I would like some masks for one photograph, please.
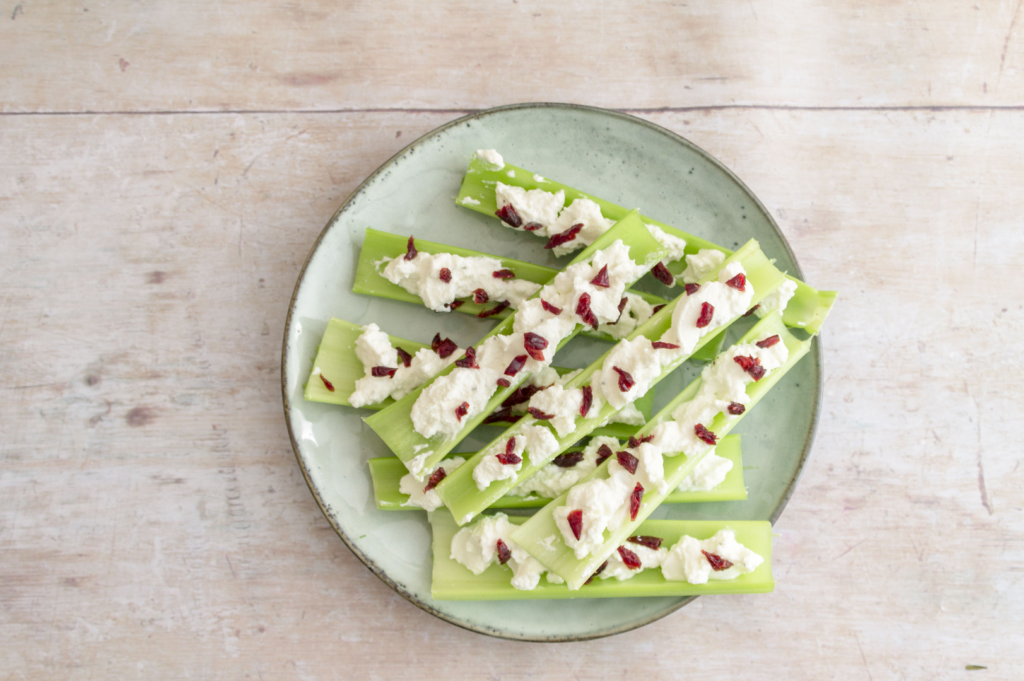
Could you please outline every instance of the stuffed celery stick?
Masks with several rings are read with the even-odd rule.
[[[527,519],[500,515],[493,518],[482,517],[480,523],[489,523],[474,534],[470,528],[459,529],[447,512],[439,511],[429,514],[433,537],[432,597],[437,600],[461,600],[465,601],[676,596],[770,592],[775,588],[771,570],[772,528],[768,521],[725,521],[649,520],[639,525],[634,541],[626,540],[598,576],[579,590],[571,590],[550,574],[543,575],[543,567],[511,542],[507,532]],[[715,563],[714,569],[704,556],[711,556]],[[483,542],[495,544],[483,550]]]
[[[727,327],[786,280],[760,250],[756,241],[751,240],[696,284],[567,383],[560,393],[544,392],[530,401],[530,415],[501,434],[463,467],[445,479],[438,487],[438,493],[459,524],[465,524],[511,490],[536,474],[550,475],[556,472],[548,468],[552,459],[638,397],[645,394],[684,362],[718,330]],[[525,456],[507,457],[506,450],[517,448],[530,428],[535,428],[543,420],[555,427],[557,445],[542,457],[532,450]]]
[[[627,213],[627,209],[505,162],[496,151],[479,151],[471,160],[456,200],[457,204],[490,216],[498,216],[504,225],[553,240],[576,229],[575,238],[555,251],[556,255],[586,244],[601,234],[611,223]],[[817,290],[790,276],[787,284],[779,288],[777,294],[763,303],[757,313],[764,314],[779,308],[787,325],[806,329],[810,333],[817,333],[835,299],[835,292]],[[729,250],[645,216],[641,216],[644,222],[686,242],[685,255],[678,255],[652,272],[657,278],[671,287],[679,279],[689,281],[698,277],[701,268],[731,254]]]
[[[715,451],[716,459],[706,472],[696,471],[666,497],[665,503],[695,503],[744,500],[747,496],[743,473],[740,435],[728,435],[718,445]],[[443,505],[438,495],[425,489],[429,484],[414,479],[400,460],[390,456],[368,460],[375,495],[376,507],[382,510],[406,511],[433,510]],[[493,508],[517,509],[543,507],[551,501],[551,497],[541,496],[536,490],[523,493],[517,487],[494,503]],[[568,461],[579,458],[573,466],[581,479],[596,467],[600,454],[593,456],[583,448],[567,449]],[[464,458],[473,454],[451,456],[439,462],[439,468],[443,468],[446,474],[452,472],[464,463]],[[701,464],[710,462],[708,457]]]
[[[584,251],[567,268],[485,336],[476,348],[467,348],[465,355],[423,386],[365,420],[420,480],[425,470],[438,461],[500,405],[529,377],[549,366],[555,352],[588,325],[593,329],[618,317],[620,300],[628,287],[664,257],[669,249],[651,234],[634,211]],[[539,453],[557,445],[547,429],[540,426],[520,443]]]
[[[589,477],[539,511],[513,535],[516,543],[567,582],[571,589],[578,589],[607,558],[694,468],[742,418],[810,349],[812,339],[801,341],[788,331],[776,312],[758,322],[738,343],[724,352],[646,426],[637,433],[635,445],[613,455]]]

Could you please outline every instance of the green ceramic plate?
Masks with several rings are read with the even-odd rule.
[[[430,534],[425,514],[382,512],[375,508],[367,459],[391,454],[383,443],[362,421],[359,409],[304,402],[302,389],[328,318],[335,315],[356,323],[376,322],[388,333],[426,342],[439,330],[463,346],[473,343],[488,330],[487,322],[461,315],[441,315],[404,303],[355,295],[349,290],[363,232],[370,227],[559,267],[540,240],[504,228],[495,220],[456,206],[453,202],[471,154],[478,148],[497,148],[508,161],[615,202],[641,208],[645,214],[733,249],[753,236],[782,269],[803,278],[794,255],[766,209],[726,167],[688,141],[647,121],[611,111],[571,105],[523,104],[489,110],[456,120],[417,140],[387,162],[361,185],[321,232],[300,275],[288,313],[282,357],[284,412],[297,460],[316,499],[340,537],[375,574],[416,605],[449,622],[481,633],[515,639],[549,641],[589,639],[622,632],[653,622],[691,601],[690,597],[561,601],[483,602],[434,602],[430,597]],[[745,501],[663,506],[651,518],[775,520],[784,508],[810,450],[817,421],[821,388],[821,353],[818,346],[741,425],[749,499]],[[605,345],[581,337],[559,353],[559,365],[582,367],[599,356]],[[697,369],[685,367],[658,385],[656,411],[696,375]],[[458,449],[473,452],[487,441],[471,435]],[[645,281],[652,291],[664,293],[664,287]]]

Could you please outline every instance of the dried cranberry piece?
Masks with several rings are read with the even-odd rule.
[[[639,570],[642,566],[641,559],[632,551],[620,545],[617,550],[624,564],[631,570]]]
[[[543,362],[544,358],[543,350],[548,347],[548,341],[538,334],[531,332],[524,333],[524,346],[528,354],[535,360]]]
[[[535,222],[531,222],[524,225],[523,229],[527,231],[535,231],[543,228],[542,224]]]
[[[613,370],[619,375],[618,386],[621,392],[627,392],[633,388],[635,384],[635,381],[629,373],[617,367],[613,366]]]
[[[455,361],[455,366],[462,368],[480,369],[480,368],[476,361],[476,353],[474,347],[470,347],[465,350],[465,356]]]
[[[427,484],[424,488],[423,492],[426,493],[433,489],[446,477],[446,473],[443,467],[440,467],[433,472],[428,480]]]
[[[759,359],[752,356],[735,356],[733,359],[739,366],[753,378],[755,382],[760,380],[766,372]]]
[[[661,305],[654,306],[652,309],[652,317],[655,313],[656,314],[666,307],[667,304],[659,304]]]
[[[374,377],[384,377],[393,378],[398,368],[392,368],[384,366],[376,366],[371,369],[371,375]]]
[[[499,386],[504,387],[506,388],[511,386],[511,382],[504,378],[499,378],[496,382]]]
[[[651,271],[654,277],[667,286],[672,286],[675,282],[675,278],[665,265],[663,262],[658,262]]]
[[[495,214],[504,222],[515,228],[519,227],[523,224],[522,219],[512,204],[508,204],[498,210]]]
[[[521,370],[527,359],[527,355],[521,355],[515,357],[503,373],[507,376],[514,376]]]
[[[512,555],[510,550],[504,542],[499,538],[496,543],[496,550],[499,562],[499,564],[504,565],[511,559]]]
[[[636,473],[639,461],[635,456],[625,451],[621,451],[616,453],[618,463],[632,475]]]
[[[592,405],[593,399],[593,391],[590,385],[582,387],[582,398],[579,412],[581,417],[586,417],[586,415],[589,411]]]
[[[500,301],[495,307],[477,314],[477,318],[486,318],[497,315],[509,307],[510,307],[510,303],[507,301]]]
[[[661,341],[654,341],[651,346],[655,349],[679,349],[681,346]]]
[[[745,313],[741,316],[743,317],[747,317],[754,313],[760,306],[760,304],[756,304]]]
[[[326,389],[330,392],[334,392],[335,390],[334,386],[329,380],[325,378],[323,374],[319,374],[320,377]]]
[[[603,444],[597,449],[598,456],[596,460],[596,465],[600,465],[602,463],[607,459],[612,456],[613,452],[607,444]]]
[[[506,465],[514,465],[519,463],[523,460],[519,455],[515,454],[514,451],[516,444],[516,437],[511,437],[506,444],[505,453],[496,455],[496,457],[501,464]]]
[[[555,465],[562,468],[569,468],[573,467],[582,461],[584,457],[584,453],[576,451],[578,452],[567,452],[556,457],[551,461]]]
[[[635,436],[630,436],[628,440],[628,448],[634,448],[639,447],[642,443],[652,442],[654,438],[654,434],[650,434],[637,439]]]
[[[455,310],[464,305],[465,301],[456,300],[452,302],[445,305],[450,309],[450,311]]]
[[[492,276],[493,278],[505,280],[514,278],[516,277],[515,273],[508,269],[503,269],[492,272]]]
[[[757,347],[762,348],[768,348],[773,346],[777,344],[781,340],[779,335],[773,335],[762,340],[756,343]]]
[[[410,236],[408,240],[407,247],[407,252],[404,257],[405,260],[410,261],[414,259],[418,254],[418,250],[415,248],[414,237]]]
[[[587,293],[583,293],[577,302],[576,313],[585,323],[591,326],[596,330],[599,325],[598,319],[590,307],[591,296]]]
[[[607,559],[602,565],[598,567],[595,571],[584,583],[584,585],[589,585],[595,578],[601,574],[608,565]]]
[[[614,323],[616,324],[620,321],[625,307],[628,301],[628,297],[622,297],[618,305],[618,315]]]
[[[706,558],[714,571],[723,571],[733,566],[732,562],[717,555],[709,553],[702,549],[701,552]]]
[[[688,296],[695,293],[700,290],[700,285],[695,283],[687,283],[684,288]]]
[[[485,290],[481,288],[473,290],[473,301],[478,304],[483,304],[489,301],[489,296]]]
[[[745,411],[745,407],[743,404],[736,402],[731,402],[727,408],[728,413],[732,415],[742,415]]]
[[[717,435],[711,431],[710,431],[703,425],[699,423],[695,425],[694,430],[697,437],[708,445],[715,445],[717,442]]]
[[[513,416],[510,408],[495,410],[493,413],[489,415],[483,420],[483,424],[489,424],[509,421],[513,421]]]
[[[527,402],[535,394],[541,389],[531,384],[518,387],[508,398],[502,402],[502,407],[506,408]]]
[[[411,355],[401,347],[396,347],[396,352],[399,358],[402,362],[405,367],[408,368],[410,367],[412,359]]]
[[[431,347],[434,352],[441,358],[444,359],[448,357],[458,349],[458,347],[454,342],[447,338],[442,340],[440,335],[438,332],[432,340]]]
[[[638,535],[636,536],[632,536],[627,539],[628,542],[644,546],[653,550],[658,550],[663,542],[663,538],[659,537],[644,535]]]
[[[576,540],[580,539],[582,532],[582,521],[583,511],[580,509],[576,509],[567,514],[567,521]]]
[[[527,411],[534,418],[538,420],[549,420],[554,418],[554,414],[547,414],[539,409],[533,407],[529,407]]]
[[[576,237],[583,228],[583,223],[575,224],[567,231],[551,236],[544,248],[547,249],[553,249],[575,239]]]
[[[561,315],[562,309],[555,306],[542,299],[541,301],[543,309],[556,316]]]
[[[469,408],[469,402],[463,402],[455,409],[455,413],[459,422],[468,412]]]
[[[604,265],[596,276],[590,282],[592,285],[605,288],[610,287],[610,282],[608,274],[608,269],[607,265]]]
[[[740,273],[731,279],[725,282],[727,286],[729,286],[742,292],[745,291],[746,282],[746,278],[744,273]]]
[[[714,312],[714,306],[707,302],[702,302],[700,315],[696,323],[696,328],[703,328],[708,326],[712,320]]]
[[[450,283],[452,276],[451,272],[449,268],[441,268],[439,272],[439,276],[440,280],[446,283]]]
[[[637,483],[630,497],[630,516],[631,520],[635,521],[639,511],[644,493],[644,489],[640,483]]]

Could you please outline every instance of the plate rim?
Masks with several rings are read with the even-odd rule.
[[[505,640],[549,643],[587,641],[620,634],[643,627],[667,616],[692,602],[699,596],[685,597],[665,609],[642,620],[585,635],[547,636],[521,635],[459,620],[448,615],[418,598],[392,579],[377,563],[362,552],[333,519],[329,509],[316,488],[300,451],[290,418],[291,400],[288,389],[287,360],[291,347],[289,339],[296,302],[309,265],[328,232],[363,189],[407,152],[448,129],[472,120],[504,112],[529,109],[557,109],[580,110],[621,119],[640,124],[689,148],[723,171],[750,197],[781,241],[800,279],[804,279],[802,269],[786,237],[771,214],[752,190],[721,161],[688,139],[658,124],[622,111],[574,103],[542,102],[527,102],[476,110],[445,123],[423,134],[391,156],[357,186],[329,219],[314,242],[300,270],[289,303],[285,322],[281,356],[281,386],[285,421],[293,452],[306,483],[322,513],[335,532],[352,552],[374,575],[415,606],[444,621],[466,630]],[[809,459],[820,421],[823,387],[823,354],[819,333],[813,338],[811,355],[816,366],[817,376],[811,421],[794,475],[768,520],[773,526],[788,505]]]

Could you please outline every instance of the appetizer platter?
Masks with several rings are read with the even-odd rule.
[[[598,109],[561,105],[517,105],[471,115],[423,136],[371,175],[323,230],[300,276],[289,312],[282,366],[286,419],[298,461],[313,494],[339,535],[371,570],[416,605],[455,624],[487,634],[531,640],[574,640],[609,635],[654,621],[700,595],[772,591],[771,523],[781,513],[811,446],[820,400],[821,352],[816,338],[837,296],[806,283],[779,230],[756,198],[722,165],[684,139],[639,119]]]

